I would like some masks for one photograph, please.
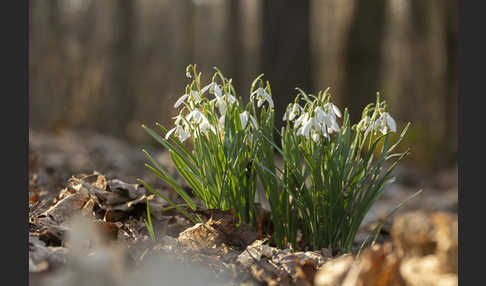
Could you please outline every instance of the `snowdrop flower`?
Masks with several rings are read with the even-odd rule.
[[[388,112],[381,112],[380,116],[375,122],[373,128],[376,130],[374,131],[379,130],[382,134],[386,134],[389,130],[393,132],[396,132],[396,123],[394,119],[390,116]]]
[[[190,137],[190,133],[186,131],[184,127],[182,126],[177,126],[168,131],[165,137],[166,141],[169,138],[172,133],[175,133],[181,142],[183,142],[188,138]]]
[[[338,107],[331,103],[327,103],[325,106],[328,110],[328,114],[329,112],[333,115],[331,116],[336,116],[340,118],[341,118],[342,115],[341,112]]]
[[[210,92],[218,97],[222,97],[222,92],[219,86],[217,85],[219,84],[213,83],[212,88],[210,91]]]
[[[212,131],[215,135],[216,134],[216,130],[215,130],[214,126],[211,125],[206,117],[203,116],[205,115],[202,115],[202,119],[200,123],[199,124],[200,131],[205,134],[206,133],[208,129]]]
[[[385,112],[384,115],[386,119],[388,126],[392,132],[396,132],[397,126],[395,121],[388,112]]]
[[[189,96],[188,94],[185,94],[181,96],[176,102],[174,106],[174,108],[178,108]]]
[[[224,97],[220,95],[216,94],[214,95],[217,97],[210,101],[210,102],[215,104],[219,111],[220,115],[224,115],[226,111],[226,102]]]
[[[268,93],[261,87],[259,88],[250,95],[255,97],[258,101],[257,102],[257,107],[261,107],[266,100],[268,102],[270,107],[273,108],[274,108],[274,104],[272,99]]]
[[[336,120],[336,115],[333,109],[329,105],[329,109],[326,113],[322,108],[318,106],[315,110],[316,118],[317,121],[321,126],[323,130],[323,135],[327,135],[327,133],[330,133],[339,131],[339,126]]]
[[[243,130],[247,125],[249,118],[254,128],[258,128],[258,124],[256,120],[248,111],[243,111],[245,112],[240,113],[240,119]]]
[[[224,129],[225,119],[225,115],[221,115],[218,121],[218,125],[220,129]]]
[[[212,82],[202,88],[200,92],[202,93],[200,94],[203,94],[207,91],[213,86],[214,82]]]
[[[197,124],[199,124],[201,120],[204,116],[200,111],[200,110],[196,108],[187,115],[186,115],[185,119],[189,121],[192,119]]]
[[[175,117],[175,127],[168,131],[165,137],[166,140],[174,133],[179,139],[182,143],[183,142],[188,138],[190,137],[190,133],[188,132],[187,131],[188,127],[184,122],[184,126],[182,125],[181,124],[182,117],[183,116],[179,115]]]
[[[366,135],[371,129],[373,125],[372,123],[371,125],[371,118],[369,116],[365,116],[367,117],[362,118],[358,124],[357,127],[357,129],[361,131],[364,130]]]
[[[295,120],[294,124],[294,128],[297,128],[304,124],[304,123],[308,121],[309,115],[309,114],[310,113],[306,112],[304,113],[300,116],[300,117]]]
[[[299,115],[299,113],[303,111],[303,107],[296,103],[289,105],[286,112],[284,113],[283,120],[285,121],[288,119],[290,121],[294,120],[297,115]],[[290,110],[290,113],[287,119],[287,111]]]
[[[225,95],[229,103],[231,104],[235,102],[236,102],[236,98],[230,93],[229,93],[225,94]]]
[[[313,117],[309,117],[308,120],[302,123],[302,127],[297,131],[297,135],[302,135],[306,137],[308,140],[310,133],[311,129],[315,128],[319,128],[317,120]]]

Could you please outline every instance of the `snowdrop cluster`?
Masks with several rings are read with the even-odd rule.
[[[207,85],[201,85],[201,74],[196,72],[196,65],[189,65],[185,75],[193,80],[173,105],[180,110],[170,131],[160,125],[164,136],[144,126],[147,132],[170,151],[170,156],[179,173],[207,209],[234,210],[237,218],[250,224],[256,224],[256,211],[255,207],[256,185],[261,186],[270,207],[273,229],[272,240],[277,246],[297,245],[297,232],[301,229],[303,245],[312,249],[319,249],[330,246],[343,252],[351,252],[355,236],[367,211],[394,179],[390,174],[396,164],[408,154],[408,150],[401,153],[391,153],[401,140],[410,124],[406,125],[398,139],[391,137],[389,132],[397,132],[397,124],[388,112],[386,104],[377,97],[376,103],[366,106],[360,122],[351,126],[349,111],[345,108],[343,112],[331,102],[331,96],[326,90],[315,95],[307,94],[300,89],[294,101],[287,106],[283,119],[286,123],[281,130],[281,149],[274,143],[274,102],[271,95],[270,84],[257,77],[251,86],[249,103],[243,104],[241,97],[237,97],[231,80],[224,77],[218,70]],[[148,168],[172,187],[193,211],[197,205],[172,175],[144,151],[152,165],[147,164]],[[149,190],[158,195],[193,222],[195,218],[181,207],[139,180]],[[285,163],[282,168],[277,168],[274,152],[279,152]],[[190,138],[194,141],[191,147],[181,143]],[[385,169],[385,160],[395,161]],[[373,136],[380,132],[385,136]],[[385,142],[379,149],[380,142]]]
[[[374,110],[372,115],[367,114],[363,116],[363,117],[357,125],[357,129],[364,132],[366,135],[372,132],[375,134],[380,131],[384,135],[390,131],[392,132],[396,132],[397,128],[396,122],[388,112],[386,112],[384,108],[378,108]]]
[[[337,122],[337,118],[341,118],[342,114],[338,107],[331,102],[327,102],[323,105],[318,104],[320,98],[316,98],[312,104],[307,104],[308,108],[303,107],[297,103],[292,103],[288,106],[283,119],[285,121],[293,121],[293,127],[297,135],[303,136],[307,139],[312,138],[312,140],[316,142],[320,140],[321,136],[329,139],[331,134],[339,131],[339,126]]]
[[[210,131],[215,134],[219,133],[224,135],[224,125],[228,109],[233,105],[238,105],[239,109],[243,109],[242,105],[232,93],[229,87],[226,92],[222,91],[226,88],[220,85],[215,82],[211,82],[199,90],[191,90],[187,93],[183,94],[176,102],[174,106],[176,108],[182,107],[179,114],[175,117],[175,127],[168,131],[165,137],[167,140],[173,133],[182,143],[192,136],[197,137],[198,132],[195,130],[199,130],[200,134],[206,135]],[[256,100],[258,108],[262,106],[264,102],[268,102],[269,106],[273,109],[274,104],[270,95],[263,88],[259,88],[251,94],[252,102]],[[249,111],[244,110],[239,113],[240,122],[243,129],[250,125],[254,128],[258,128],[258,124],[256,119]],[[207,92],[215,97],[210,100],[203,95]],[[213,123],[212,118],[217,116],[217,120]],[[217,114],[213,111],[217,110]]]

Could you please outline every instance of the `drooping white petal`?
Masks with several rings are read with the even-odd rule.
[[[193,100],[193,101],[197,103],[201,101],[201,95],[199,94],[200,93],[194,90],[191,90],[191,91],[190,95]]]
[[[207,131],[208,129],[212,131],[214,133],[216,133],[215,128],[211,125],[207,119],[207,118],[202,115],[202,119],[200,124],[199,125],[200,131],[203,133],[207,133]]]
[[[188,138],[190,137],[190,133],[185,130],[185,129],[181,127],[179,130],[179,139],[182,143],[183,142]]]
[[[186,116],[186,120],[190,120],[193,119],[195,123],[199,123],[202,118],[205,118],[203,114],[196,108],[187,115]]]
[[[254,128],[258,128],[258,124],[256,118],[250,114],[250,119]]]
[[[245,112],[240,113],[240,119],[243,130],[244,128],[245,130],[246,124],[247,126],[249,114],[248,111],[243,111]]]
[[[312,126],[313,126],[314,122],[315,119],[312,117],[304,123],[302,129],[302,134],[307,138],[309,138],[309,134]]]
[[[229,103],[231,104],[235,102],[236,100],[236,99],[232,94],[228,93],[227,95],[226,93],[226,96],[228,100]]]
[[[388,126],[392,132],[396,132],[397,127],[396,124],[395,120],[393,119],[389,113],[384,113],[386,114],[386,118]]]
[[[202,88],[201,91],[201,95],[203,94],[213,86],[215,84],[212,82]]]
[[[181,96],[176,102],[174,106],[174,108],[178,108],[187,98],[189,95],[187,94],[185,94]]]
[[[293,104],[291,113],[289,117],[289,120],[293,120],[303,109],[299,104],[295,103],[296,104]]]
[[[263,89],[263,94],[266,101],[268,102],[270,107],[273,108],[274,108],[274,103],[270,95],[264,90]]]
[[[298,128],[299,126],[303,125],[304,122],[307,122],[307,120],[309,116],[308,112],[303,113],[299,118],[296,119],[294,124],[294,128]]]
[[[222,130],[224,127],[225,119],[225,115],[223,115],[219,118],[218,123],[219,126]]]
[[[325,112],[323,111],[321,107],[318,106],[315,110],[314,109],[316,115],[316,119],[318,123],[323,123],[325,120],[327,116]]]
[[[222,92],[219,86],[217,85],[219,84],[213,83],[212,85],[212,89],[211,87],[210,92],[212,92],[212,94],[213,94],[217,97],[222,97]]]
[[[317,132],[313,132],[311,136],[312,140],[315,142],[317,142],[318,141],[320,136],[319,135]]]
[[[337,117],[341,118],[342,115],[341,112],[338,107],[331,103],[331,105],[333,112]]]
[[[257,107],[259,107],[259,108],[263,105],[264,101],[264,99],[263,98],[259,98],[257,102]]]
[[[180,125],[180,121],[182,120],[182,116],[180,114],[178,115],[175,117],[174,116],[175,121],[175,125],[177,126]]]
[[[169,139],[171,134],[175,132],[177,128],[177,126],[173,128],[168,131],[165,137],[166,141],[167,140]]]

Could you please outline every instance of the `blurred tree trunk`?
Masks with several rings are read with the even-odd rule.
[[[132,118],[135,110],[135,100],[133,78],[135,71],[134,59],[135,53],[135,36],[137,19],[136,18],[136,1],[128,0],[121,0],[114,2],[114,11],[113,28],[114,37],[111,47],[110,70],[106,88],[104,88],[101,103],[102,110],[99,111],[100,120],[104,121],[105,132],[120,136],[125,136],[125,128]]]
[[[310,40],[310,0],[295,1],[265,0],[263,4],[263,68],[265,75],[264,79],[269,81],[271,85],[272,93],[275,103],[275,109],[276,127],[279,129],[282,124],[282,118],[286,107],[294,97],[296,93],[295,87],[298,87],[309,93],[313,92],[311,61]]]
[[[243,37],[241,24],[242,20],[241,17],[242,9],[240,0],[230,0],[229,17],[229,26],[230,54],[230,60],[231,74],[228,75],[233,79],[233,84],[238,95],[241,95],[242,87],[243,83],[242,82],[243,57],[242,48],[243,48],[242,37]]]
[[[458,66],[458,29],[459,23],[458,19],[459,9],[459,0],[447,0],[447,4],[442,6],[445,14],[444,21],[447,63],[446,74],[446,90],[445,113],[445,133],[443,143],[445,156],[440,157],[445,160],[444,164],[447,168],[452,163],[457,162],[458,143],[458,81],[459,77]]]
[[[376,101],[376,92],[381,90],[380,82],[382,62],[381,44],[384,38],[384,31],[386,4],[385,0],[368,1],[366,0],[356,0],[350,25],[345,54],[345,73],[343,83],[343,105],[349,108],[350,116],[352,123],[356,122],[360,119],[362,110],[368,103]]]

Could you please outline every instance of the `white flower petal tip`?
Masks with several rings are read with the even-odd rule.
[[[171,134],[175,132],[177,127],[170,129],[167,133],[165,137],[166,141],[167,140],[170,138]]]
[[[386,113],[386,118],[388,126],[392,132],[396,132],[397,128],[397,126],[395,120],[388,114],[390,113]]]
[[[181,96],[176,102],[174,106],[174,108],[177,108],[187,99],[188,95],[189,94],[185,94]]]
[[[340,111],[338,107],[331,103],[331,106],[335,115],[340,118],[342,117],[341,111]]]
[[[260,87],[251,94],[251,96],[255,96],[256,94],[257,103],[257,107],[261,107],[266,100],[268,102],[270,107],[273,108],[274,108],[274,104],[273,100],[269,94],[265,91],[265,89]]]
[[[245,111],[240,114],[240,118],[241,124],[243,129],[245,129],[248,122],[248,117],[249,113],[246,111]]]
[[[250,119],[254,127],[254,128],[258,128],[258,124],[256,118],[251,115],[250,114]]]

